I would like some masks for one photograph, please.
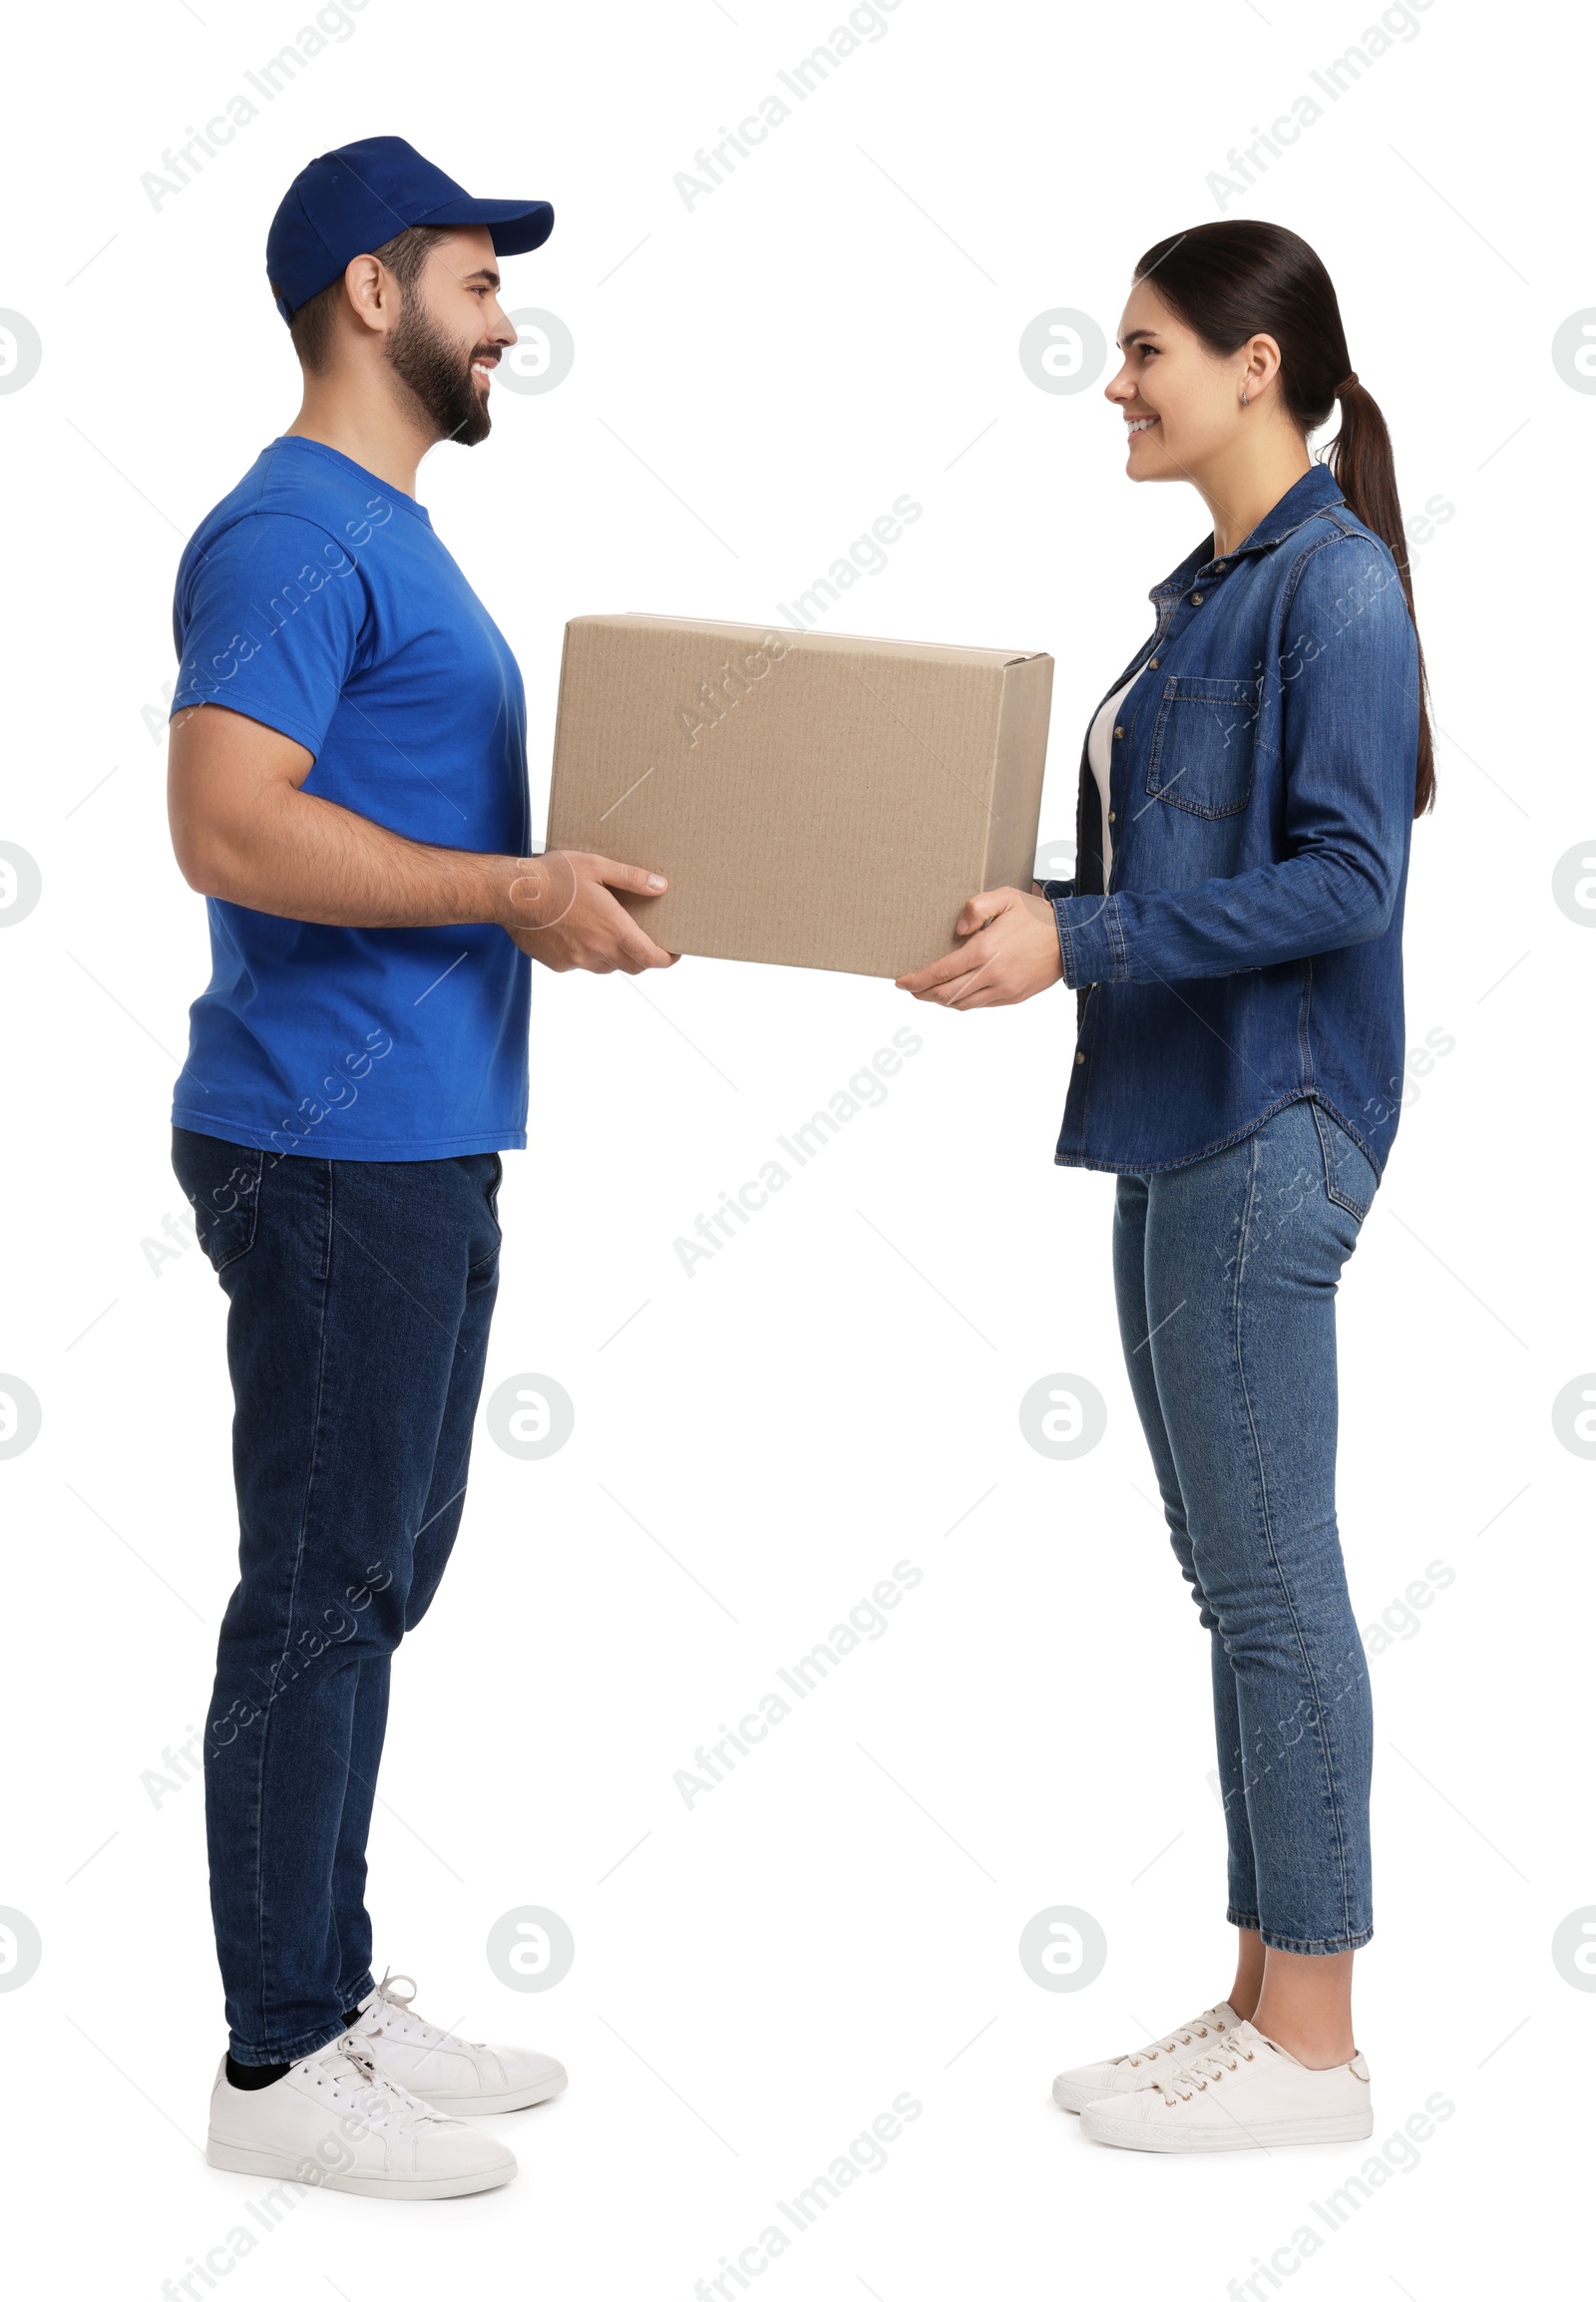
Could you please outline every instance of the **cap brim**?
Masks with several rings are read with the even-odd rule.
[[[553,205],[546,201],[518,201],[464,198],[446,203],[414,221],[429,226],[483,226],[490,230],[496,253],[505,256],[532,251],[544,243],[552,231],[555,218]]]

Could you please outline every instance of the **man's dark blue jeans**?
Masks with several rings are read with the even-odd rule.
[[[340,2035],[345,2016],[372,1987],[370,1923],[364,1905],[365,1847],[386,1719],[391,1653],[430,1605],[459,1527],[498,1274],[497,1153],[403,1163],[283,1157],[187,1130],[174,1130],[174,1166],[227,1300],[241,1577],[224,1614],[203,1748],[211,1902],[233,2060],[255,2066],[294,2062]]]

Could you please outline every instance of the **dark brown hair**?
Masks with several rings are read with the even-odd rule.
[[[289,324],[291,338],[302,368],[309,373],[322,373],[330,357],[335,311],[344,286],[342,274],[298,309]],[[421,225],[407,228],[371,252],[408,291],[420,273],[434,245],[450,235],[447,228]],[[276,283],[270,283],[273,295],[279,293]]]
[[[1338,301],[1329,273],[1315,251],[1298,235],[1269,222],[1237,219],[1203,224],[1154,244],[1139,260],[1134,270],[1213,353],[1227,356],[1260,332],[1274,337],[1281,351],[1281,386],[1286,410],[1305,436],[1324,425],[1340,400],[1340,429],[1325,459],[1354,515],[1387,544],[1393,554],[1416,636],[1409,567],[1389,432],[1378,404],[1353,371]],[[1422,648],[1418,646],[1419,722],[1414,813],[1419,816],[1434,804],[1432,734]]]

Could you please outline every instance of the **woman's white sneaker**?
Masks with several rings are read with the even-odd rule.
[[[211,2167],[376,2197],[432,2200],[497,2187],[516,2176],[517,2160],[502,2144],[397,2087],[375,2070],[356,2033],[349,2033],[293,2065],[282,2078],[263,2088],[246,2090],[230,2086],[223,2058],[212,2097],[206,2158]]]
[[[1146,2087],[1234,2031],[1242,2020],[1227,2002],[1222,2002],[1166,2036],[1128,2054],[1066,2071],[1054,2079],[1053,2102],[1063,2110],[1081,2112],[1089,2103]]]
[[[1082,2111],[1082,2132],[1090,2139],[1120,2147],[1165,2152],[1229,2150],[1364,2139],[1372,2133],[1374,2120],[1368,2068],[1361,2054],[1346,2064],[1323,2070],[1310,2069],[1244,2022],[1211,2050],[1138,2090],[1094,2102]]]
[[[377,2070],[391,2081],[433,2107],[459,2116],[516,2110],[551,2099],[567,2086],[567,2073],[557,2060],[536,2050],[467,2042],[423,2019],[413,2008],[415,1985],[412,1977],[388,1975],[360,2005],[360,2019],[352,2030]]]

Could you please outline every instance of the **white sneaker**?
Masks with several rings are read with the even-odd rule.
[[[1089,2103],[1150,2086],[1159,2076],[1167,2076],[1185,2059],[1204,2052],[1209,2044],[1232,2033],[1242,2020],[1228,2002],[1222,2002],[1166,2036],[1124,2056],[1075,2068],[1058,2075],[1053,2084],[1053,2101],[1063,2110],[1082,2112]]]
[[[223,2058],[212,2097],[206,2160],[212,2167],[378,2197],[432,2199],[479,2191],[509,2182],[517,2173],[517,2160],[504,2145],[430,2107],[377,2073],[354,2032],[292,2065],[280,2080],[254,2091],[231,2086]]]
[[[429,2023],[412,2009],[415,1987],[412,1977],[387,1975],[360,2005],[360,2019],[352,2030],[377,2070],[392,2082],[433,2107],[459,2116],[514,2110],[541,2103],[560,2093],[568,2085],[566,2069],[552,2057],[529,2049],[469,2043]]]
[[[1320,2071],[1308,2068],[1247,2023],[1240,2024],[1213,2048],[1143,2089],[1091,2103],[1082,2113],[1082,2132],[1090,2139],[1126,2148],[1171,2152],[1212,2151],[1363,2139],[1372,2133],[1374,2120],[1368,2068],[1361,2053],[1348,2063]]]

